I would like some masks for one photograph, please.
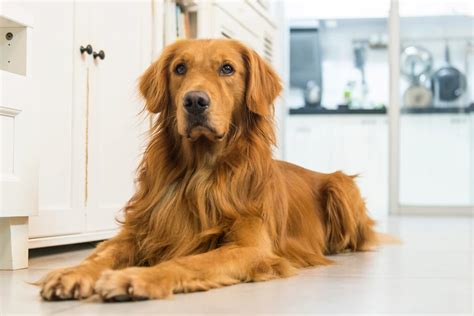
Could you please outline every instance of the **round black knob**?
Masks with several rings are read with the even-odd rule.
[[[83,54],[85,52],[90,55],[93,53],[93,49],[91,45],[88,45],[85,47],[81,45],[80,50],[81,54]]]
[[[105,58],[105,52],[102,50],[101,49],[98,53],[96,52],[93,53],[93,58],[96,59],[98,57],[102,60],[106,59]]]

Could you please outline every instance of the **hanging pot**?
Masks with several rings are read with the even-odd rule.
[[[465,92],[466,88],[466,79],[463,73],[453,66],[451,65],[450,56],[450,51],[447,43],[445,49],[445,57],[446,65],[437,70],[433,75],[432,80],[432,87],[434,95],[442,101],[453,101],[457,99]]]

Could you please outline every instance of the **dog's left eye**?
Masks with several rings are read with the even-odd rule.
[[[187,69],[186,70],[186,65],[183,63],[178,64],[175,68],[175,70],[174,70],[176,74],[180,75],[184,75],[185,74]]]
[[[234,73],[234,68],[229,64],[225,64],[221,67],[220,72],[220,74],[223,75],[230,75]]]

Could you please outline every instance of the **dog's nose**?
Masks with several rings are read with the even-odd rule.
[[[203,113],[209,106],[210,104],[210,99],[207,93],[206,93],[202,91],[192,91],[185,94],[184,98],[183,103],[186,110],[188,112],[195,115]]]

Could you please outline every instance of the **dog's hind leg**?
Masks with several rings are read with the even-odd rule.
[[[361,251],[368,250],[377,243],[376,233],[373,229],[375,222],[368,216],[365,203],[354,180],[355,176],[349,176],[341,172],[336,172],[327,176],[327,182],[323,187],[321,192],[324,211],[326,218],[326,252],[330,254],[348,250],[357,251]]]

